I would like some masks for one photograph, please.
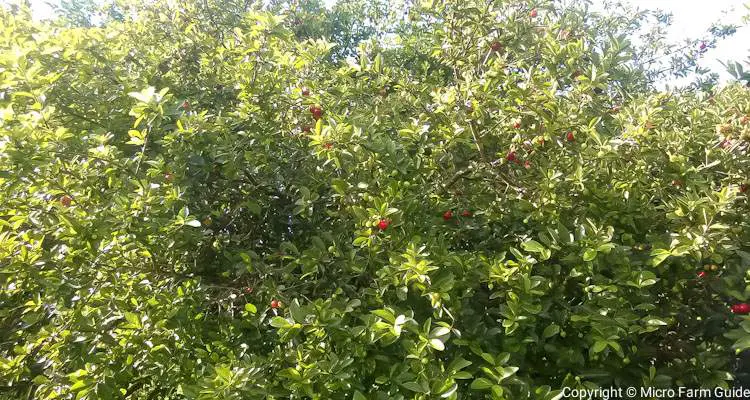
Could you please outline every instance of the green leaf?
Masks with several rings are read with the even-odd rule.
[[[292,323],[290,322],[286,319],[280,316],[275,316],[277,317],[272,318],[270,323],[272,327],[279,328],[288,328],[292,326]]]
[[[201,225],[201,223],[197,220],[188,220],[190,221],[186,221],[182,224],[189,226],[194,227],[200,227]]]
[[[473,390],[485,390],[491,388],[494,384],[488,380],[484,378],[477,378],[471,383],[470,388]]]
[[[538,242],[534,240],[530,240],[521,244],[522,248],[527,252],[540,253],[544,251],[545,247]]]
[[[596,341],[594,344],[593,349],[592,349],[594,353],[598,353],[604,350],[607,346],[607,342],[605,341]]]
[[[257,313],[257,309],[255,305],[250,303],[246,303],[244,307],[246,311],[252,314],[256,314]]]
[[[594,249],[589,249],[591,248],[587,249],[586,249],[583,254],[583,260],[586,261],[591,261],[595,259],[597,255],[597,251]]]
[[[429,340],[429,343],[432,348],[439,351],[443,351],[445,348],[444,343],[439,339],[434,338]]]
[[[652,266],[657,266],[659,265],[665,260],[672,255],[670,251],[665,249],[655,249],[649,254],[653,257],[652,262]]]
[[[424,393],[423,388],[417,382],[411,381],[410,382],[406,382],[402,384],[403,387],[409,390],[420,393]]]
[[[548,326],[544,329],[543,336],[545,338],[549,338],[556,335],[560,332],[560,327],[557,325],[553,323]]]

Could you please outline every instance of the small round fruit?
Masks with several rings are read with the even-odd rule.
[[[329,150],[333,148],[333,144],[331,143],[325,143],[324,146],[326,150]]]
[[[377,226],[379,230],[383,231],[388,228],[391,222],[391,220],[389,219],[382,219],[378,222]]]
[[[496,52],[501,50],[502,48],[501,42],[495,41],[490,45],[491,50]]]
[[[520,122],[516,122],[513,124],[513,128],[518,129],[520,129],[522,125],[521,124]]]
[[[463,210],[463,212],[461,214],[462,217],[470,217],[472,216],[472,212],[468,210]]]
[[[536,8],[533,8],[530,12],[529,14],[531,18],[536,18],[538,16],[538,12]]]
[[[181,104],[181,108],[186,111],[189,111],[190,109],[190,105],[188,101],[186,100]]]
[[[506,156],[506,160],[510,162],[512,162],[516,160],[516,153],[512,151],[509,151]]]
[[[700,271],[699,273],[698,271],[697,277],[700,278],[705,278],[707,276],[707,272],[705,271]]]
[[[310,95],[310,91],[309,88],[305,87],[304,87],[301,92],[303,96],[308,96]]]
[[[274,299],[270,302],[270,306],[272,309],[276,309],[280,307],[280,302],[278,300]]]
[[[524,163],[524,168],[529,169],[531,168],[531,162],[528,160],[527,159]]]
[[[305,126],[302,128],[302,132],[306,133],[310,133],[311,131],[311,127],[309,126]]]
[[[573,133],[573,132],[568,131],[566,135],[566,139],[568,142],[572,142],[575,141],[575,137]]]
[[[309,108],[309,110],[315,120],[319,120],[321,118],[322,114],[322,108],[316,105],[311,105]]]
[[[72,202],[72,198],[70,196],[66,195],[65,195],[61,197],[60,200],[61,205],[65,207],[69,207],[70,206]]]
[[[739,303],[731,306],[730,309],[732,313],[740,315],[745,315],[750,314],[750,304],[746,303]]]
[[[243,290],[245,294],[251,294],[253,292],[253,288],[251,287],[245,287],[247,288],[243,288],[245,289]]]
[[[719,268],[719,266],[715,264],[711,264],[709,268],[712,271],[717,271]]]
[[[443,213],[442,218],[446,221],[448,221],[452,219],[453,217],[453,212],[450,210],[448,210]]]

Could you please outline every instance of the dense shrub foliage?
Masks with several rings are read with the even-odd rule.
[[[648,15],[596,15],[580,5],[557,2],[448,0],[407,5],[346,1],[329,10],[317,3],[191,2],[153,1],[113,6],[94,23],[34,22],[25,7],[2,10],[0,65],[0,398],[79,399],[470,399],[554,399],[562,387],[626,386],[727,386],[743,372],[736,364],[736,352],[750,347],[750,318],[741,304],[750,299],[750,206],[749,199],[750,91],[738,84],[711,91],[664,93],[650,89],[656,73],[643,61],[662,49],[631,44]]]

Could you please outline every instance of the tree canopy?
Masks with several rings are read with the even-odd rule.
[[[717,26],[712,35],[676,48],[664,42],[665,19],[660,14],[613,7],[607,16],[590,10],[585,2],[508,0],[340,1],[329,9],[319,1],[157,0],[63,4],[60,20],[38,22],[24,5],[0,9],[0,398],[77,399],[558,399],[562,389],[618,386],[727,387],[744,376],[735,354],[750,347],[750,199],[750,89],[739,83],[718,87],[709,78],[684,91],[657,91],[655,82],[695,70],[697,57],[733,28]]]

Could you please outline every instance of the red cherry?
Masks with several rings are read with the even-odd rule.
[[[303,96],[308,96],[310,95],[310,91],[309,88],[305,87],[306,88],[303,88],[301,93],[302,93]]]
[[[701,272],[698,272],[697,276],[699,277],[697,278],[705,278],[707,276],[707,272],[703,271],[699,271]]]
[[[60,200],[61,205],[65,207],[69,207],[71,205],[72,201],[71,197],[67,195],[65,195],[61,197]]]
[[[452,219],[453,217],[453,212],[450,210],[443,212],[443,216],[442,216],[445,221],[448,221]]]
[[[575,137],[573,133],[569,131],[566,135],[566,138],[568,142],[572,142],[575,141]]]
[[[520,129],[521,127],[521,123],[519,122],[515,122],[513,125],[514,128],[516,129]]]
[[[303,132],[306,133],[310,133],[311,131],[311,127],[309,126],[304,126],[302,129]]]
[[[309,110],[315,120],[317,120],[321,118],[322,114],[322,108],[318,106],[314,105],[310,105]]]
[[[464,210],[461,214],[461,216],[466,217],[471,217],[472,215],[471,211],[467,210]]]
[[[531,18],[536,18],[538,14],[538,12],[536,8],[535,8],[531,10],[529,15],[530,15]]]
[[[275,299],[270,302],[270,306],[272,309],[276,309],[280,307],[280,302],[277,300]]]
[[[181,109],[182,107],[185,111],[189,111],[190,109],[190,105],[188,101],[186,99],[181,105]]]
[[[743,193],[747,192],[749,187],[748,184],[741,184],[739,188],[739,190],[742,194]]]
[[[382,219],[378,222],[377,226],[379,230],[383,231],[388,228],[391,222],[391,220],[389,219]]]
[[[509,151],[506,156],[506,160],[510,162],[512,162],[516,160],[516,156],[515,152],[511,151]]]
[[[247,294],[251,294],[253,292],[253,288],[251,287],[248,287],[244,288],[244,293]]]
[[[730,308],[731,312],[735,314],[741,315],[745,315],[750,313],[750,304],[746,303],[737,303],[739,304],[732,305]]]
[[[528,160],[527,159],[524,163],[524,167],[527,169],[531,168],[531,162]]]
[[[491,50],[496,52],[501,50],[502,48],[502,44],[496,41],[490,45]]]

